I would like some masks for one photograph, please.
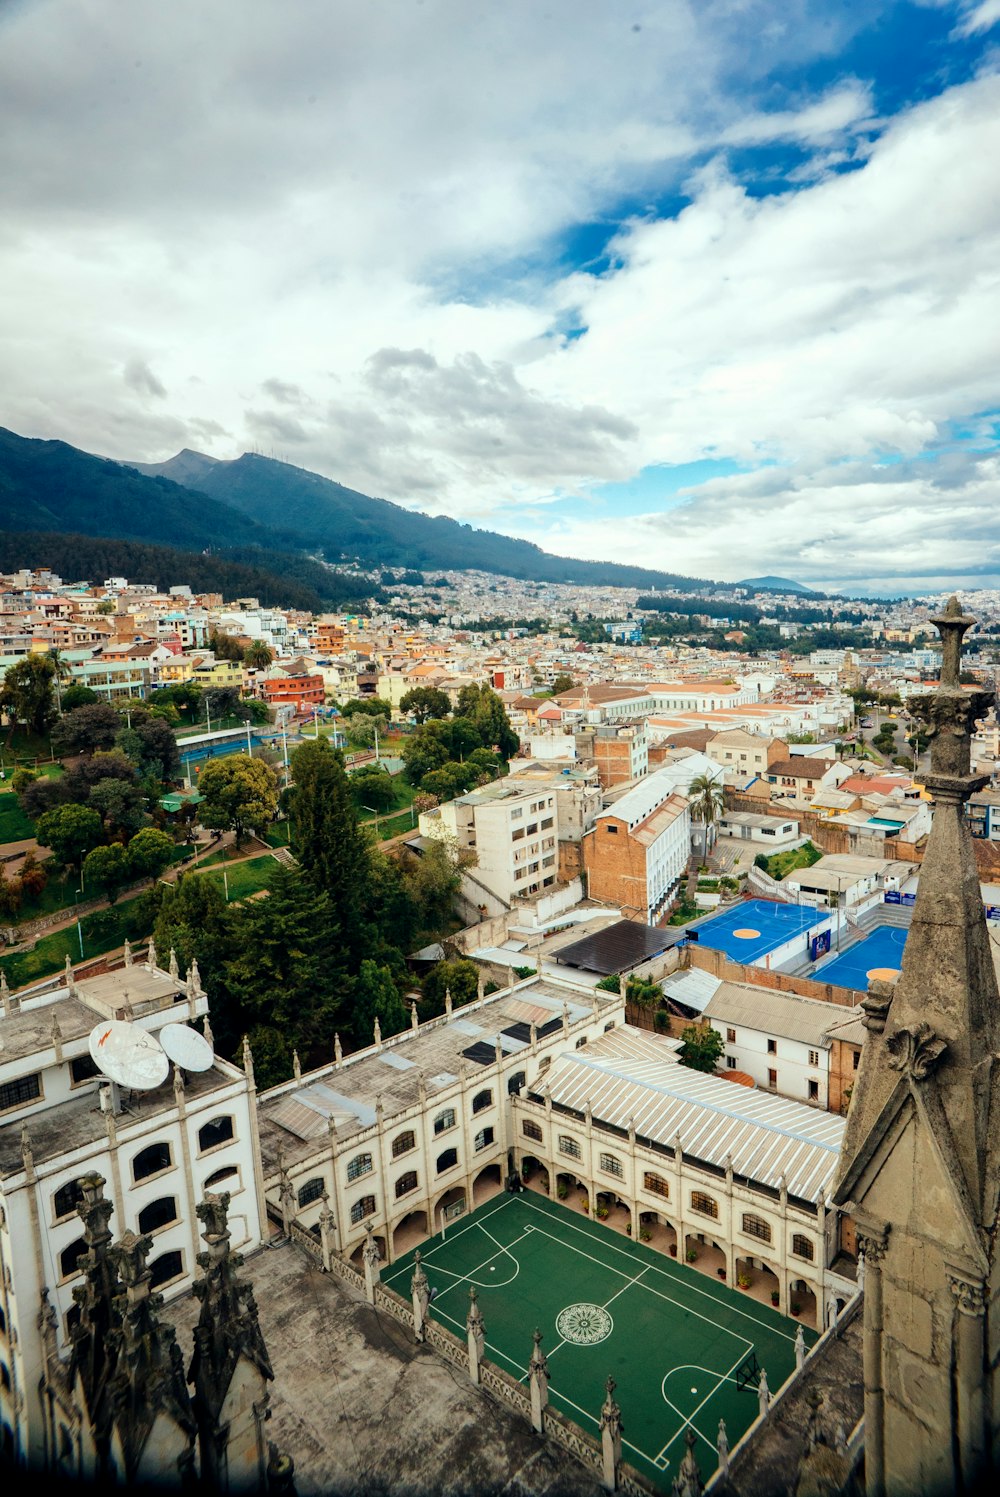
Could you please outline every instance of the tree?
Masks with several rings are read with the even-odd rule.
[[[154,827],[145,827],[134,835],[128,843],[127,851],[130,868],[134,877],[139,878],[157,878],[169,864],[173,856],[174,844],[166,833]]]
[[[242,755],[234,755],[208,762],[201,771],[198,788],[203,797],[200,810],[203,824],[218,829],[234,830],[237,845],[245,841],[251,832],[262,833],[276,816],[278,783],[274,770],[263,761]]]
[[[346,720],[345,729],[348,739],[353,745],[364,748],[373,747],[378,736],[384,735],[388,719],[380,715],[374,714],[358,713]]]
[[[693,778],[688,789],[691,800],[691,808],[696,820],[707,827],[713,825],[718,819],[723,801],[723,795],[720,783],[717,779],[707,773]]]
[[[502,758],[508,759],[517,752],[520,742],[518,735],[512,730],[507,714],[499,697],[489,686],[484,684],[466,686],[460,689],[455,716],[470,718],[479,731],[483,746],[497,748]]]
[[[154,889],[157,911],[153,927],[154,942],[158,952],[165,954],[174,949],[183,970],[197,959],[202,982],[212,997],[212,1020],[221,1054],[234,1055],[243,1033],[238,1016],[233,1014],[225,982],[226,965],[237,955],[236,911],[226,903],[220,879],[202,875],[182,874],[174,884],[157,884]]]
[[[350,777],[351,788],[360,806],[379,812],[389,810],[395,804],[396,792],[392,777],[386,770],[371,766],[353,772]]]
[[[130,836],[139,831],[145,819],[141,792],[136,784],[122,779],[109,777],[98,781],[91,790],[87,804],[100,814],[107,834],[115,836]]]
[[[404,762],[404,776],[413,787],[421,786],[425,776],[432,770],[442,767],[450,758],[448,748],[425,725],[410,736],[402,746],[401,755]]]
[[[431,940],[446,930],[453,914],[454,901],[461,884],[461,874],[456,862],[443,840],[430,840],[418,862],[406,876],[407,889],[413,902],[418,932]]]
[[[265,669],[270,666],[274,658],[271,649],[261,640],[254,640],[243,653],[243,662],[248,668],[256,670]]]
[[[80,707],[97,703],[100,699],[95,691],[81,683],[73,683],[61,695],[61,702],[63,713],[69,713]]]
[[[708,1024],[698,1025],[693,1024],[686,1027],[682,1032],[682,1047],[678,1054],[679,1061],[690,1068],[710,1074],[715,1072],[717,1063],[723,1052],[724,1046],[721,1035]]]
[[[428,772],[420,782],[422,792],[434,796],[439,804],[448,801],[467,790],[470,776],[473,782],[479,773],[474,766],[466,767],[454,762],[450,762]]]
[[[351,1023],[353,1034],[359,1046],[372,1044],[376,1016],[379,1021],[382,1038],[401,1032],[409,1023],[407,1010],[388,966],[378,966],[374,960],[364,959],[354,983]]]
[[[422,1007],[425,1017],[431,1017],[444,1012],[446,991],[450,991],[453,1004],[457,1006],[473,1001],[478,995],[479,969],[474,962],[460,958],[455,960],[439,962],[424,978]]]
[[[0,692],[0,705],[15,721],[23,724],[30,732],[40,735],[44,734],[56,716],[55,683],[58,669],[49,655],[29,655],[7,669]]]
[[[242,662],[244,655],[244,646],[236,636],[213,631],[209,638],[209,646],[217,660],[227,660],[235,662]]]
[[[400,702],[400,712],[412,715],[418,724],[422,724],[430,718],[441,719],[445,718],[451,713],[451,702],[446,693],[435,687],[416,687],[405,693]]]
[[[364,941],[361,913],[367,896],[370,868],[370,845],[358,826],[357,813],[341,754],[323,738],[304,743],[293,752],[291,765],[294,787],[289,799],[295,850],[301,864],[319,889],[329,895],[332,918],[352,970],[360,959]]]
[[[95,847],[85,858],[82,867],[84,885],[96,886],[104,890],[111,904],[115,902],[121,889],[130,879],[131,871],[127,852],[119,842]]]
[[[576,685],[574,678],[566,672],[562,672],[557,674],[552,683],[552,692],[554,696],[558,696],[571,689]]]
[[[66,710],[64,701],[64,715],[54,725],[51,736],[53,752],[58,755],[74,755],[112,749],[121,727],[120,715],[110,703],[101,702],[80,706],[72,710]]]
[[[36,833],[39,845],[50,848],[60,862],[71,868],[78,868],[88,852],[102,842],[104,833],[98,812],[87,806],[69,804],[56,807],[40,816],[36,824]]]
[[[360,713],[372,714],[390,719],[392,714],[392,707],[390,702],[375,697],[362,699],[351,699],[342,705],[339,709],[343,717],[348,718]]]
[[[146,712],[133,710],[131,727],[121,727],[116,742],[135,766],[141,777],[164,781],[172,779],[179,773],[180,761],[176,738],[168,723],[161,718],[152,716]]]

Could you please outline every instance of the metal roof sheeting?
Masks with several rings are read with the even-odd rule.
[[[631,1121],[638,1135],[673,1149],[679,1133],[684,1154],[724,1170],[729,1159],[735,1172],[764,1186],[778,1190],[783,1176],[789,1194],[813,1202],[829,1188],[837,1168],[846,1120],[775,1095],[733,1086],[722,1079],[681,1066],[656,1037],[626,1026],[601,1037],[583,1052],[562,1056],[554,1063],[547,1087],[553,1101],[582,1113],[589,1103],[594,1118],[626,1131]]]

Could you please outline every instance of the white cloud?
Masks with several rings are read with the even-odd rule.
[[[1000,0],[980,0],[980,3],[969,6],[955,28],[957,36],[968,37],[990,30],[1000,19]]]

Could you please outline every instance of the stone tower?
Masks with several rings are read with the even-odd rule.
[[[991,700],[986,692],[961,688],[959,674],[962,636],[973,623],[953,597],[935,624],[944,640],[941,679],[937,691],[912,701],[932,742],[932,770],[925,782],[935,799],[935,813],[900,975],[894,983],[873,981],[863,1004],[867,1034],[849,1115],[834,1199],[854,1215],[865,1260],[864,1346],[866,1483],[868,1495],[968,1491],[994,1468],[1000,1431],[1000,1265],[996,1237],[1000,1175],[1000,1002],[965,803],[986,781],[970,773],[971,732]]]

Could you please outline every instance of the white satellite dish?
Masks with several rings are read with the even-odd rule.
[[[213,1048],[201,1034],[183,1023],[169,1023],[159,1031],[159,1041],[168,1058],[183,1069],[195,1072],[209,1071],[214,1062]]]
[[[109,1079],[123,1087],[135,1090],[153,1090],[168,1078],[170,1068],[167,1056],[154,1037],[132,1024],[123,1021],[111,1020],[94,1027],[89,1036],[90,1053],[96,1064]]]

